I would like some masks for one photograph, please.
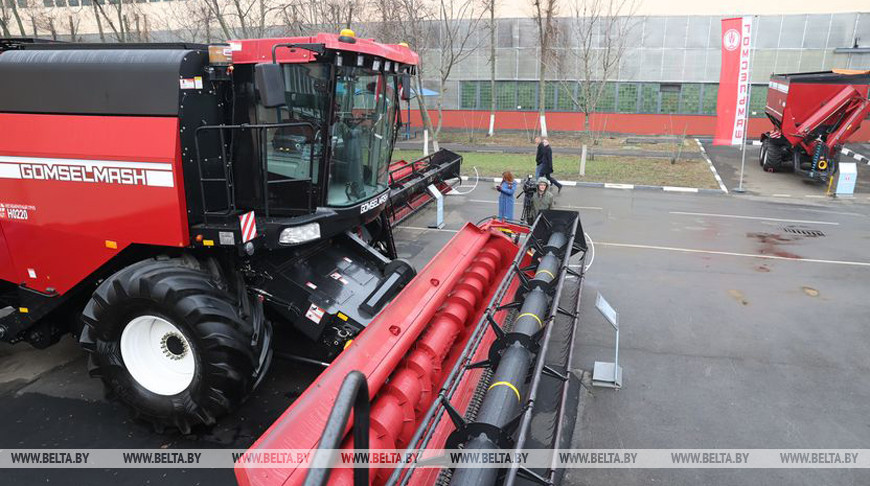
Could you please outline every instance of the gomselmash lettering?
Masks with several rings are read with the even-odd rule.
[[[122,184],[127,185],[147,185],[146,170],[137,168],[103,167],[94,166],[90,168],[78,165],[21,164],[20,167],[22,179],[68,181],[76,182]]]

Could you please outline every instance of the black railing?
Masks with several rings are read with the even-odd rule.
[[[345,378],[339,391],[321,437],[319,445],[314,457],[313,466],[309,471],[305,479],[304,486],[324,486],[329,479],[338,449],[344,436],[347,422],[352,408],[354,413],[353,422],[353,432],[354,448],[368,450],[369,444],[370,406],[368,388],[365,375],[358,371],[352,371]],[[353,472],[355,486],[369,486],[369,471],[367,467],[356,466]]]

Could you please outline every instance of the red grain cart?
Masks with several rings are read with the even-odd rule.
[[[827,72],[780,74],[771,76],[765,113],[776,128],[761,135],[762,148],[759,159],[760,164],[767,172],[794,171],[814,180],[828,182],[837,171],[840,152],[843,145],[860,126],[870,112],[870,101],[867,94],[870,89],[870,71],[835,70]]]

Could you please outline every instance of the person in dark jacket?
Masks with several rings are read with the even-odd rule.
[[[535,179],[537,180],[541,175],[540,171],[543,158],[543,154],[544,148],[541,137],[537,136],[534,140],[536,147],[536,153],[535,160],[536,164],[535,173]]]
[[[553,169],[552,149],[549,144],[548,140],[542,137],[540,146],[541,147],[541,160],[538,166],[540,172],[539,177],[545,177],[552,185],[556,187],[559,193],[561,192],[562,184],[552,177]]]

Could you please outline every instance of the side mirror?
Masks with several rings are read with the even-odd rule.
[[[283,75],[281,65],[273,63],[260,63],[255,66],[255,81],[257,90],[261,101],[264,106],[268,108],[273,108],[286,105]]]
[[[410,74],[403,74],[400,82],[401,86],[401,101],[410,101],[411,97],[411,93],[412,87],[411,78]]]

